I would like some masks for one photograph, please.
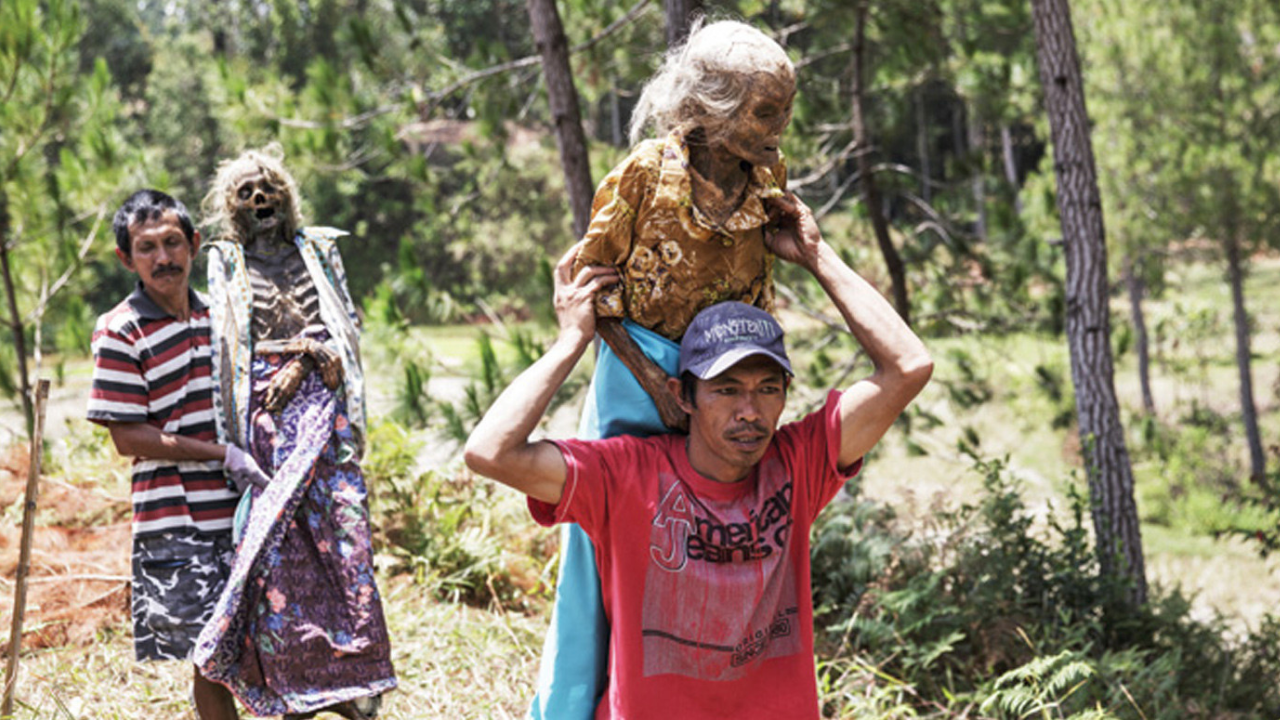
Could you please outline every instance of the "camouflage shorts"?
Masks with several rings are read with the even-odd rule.
[[[231,533],[203,534],[184,529],[133,539],[132,611],[137,660],[188,660],[200,632],[211,616],[228,577],[233,551]]]

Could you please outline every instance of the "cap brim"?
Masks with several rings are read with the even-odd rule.
[[[788,375],[793,375],[789,362],[785,357],[780,357],[773,352],[756,346],[738,346],[722,354],[709,363],[688,367],[687,370],[699,378],[705,380],[713,378],[723,373],[746,358],[758,355],[768,357],[778,364]]]

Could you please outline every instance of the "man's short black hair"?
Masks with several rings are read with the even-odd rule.
[[[681,395],[682,399],[692,407],[696,407],[696,391],[698,378],[691,372],[687,371],[680,374]]]
[[[180,201],[165,193],[152,189],[145,189],[136,192],[128,198],[115,214],[113,220],[113,230],[116,238],[117,246],[124,255],[131,256],[131,240],[128,228],[138,223],[146,223],[161,218],[165,212],[172,211],[176,213],[180,225],[189,243],[193,243],[195,230],[186,207]]]

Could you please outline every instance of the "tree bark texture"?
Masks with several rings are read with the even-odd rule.
[[[1020,197],[1017,167],[1014,152],[1011,132],[1009,126],[1006,124],[1001,126],[1001,140],[1003,165],[1006,179],[1014,198],[1015,211],[1020,217],[1023,209]]]
[[[1114,368],[1110,342],[1105,231],[1078,57],[1067,0],[1032,0],[1040,74],[1051,131],[1066,263],[1066,324],[1081,446],[1089,483],[1099,562],[1103,576],[1126,577],[1132,582],[1128,600],[1135,606],[1146,602],[1147,588],[1140,529],[1133,492],[1134,482],[1114,388]]]
[[[577,94],[569,61],[568,44],[554,0],[528,0],[527,9],[531,20],[534,39],[540,55],[556,137],[574,220],[573,225],[575,236],[580,238],[584,235],[589,224],[594,187],[591,176],[586,138],[582,126]]]
[[[17,360],[19,387],[21,393],[26,429],[28,433],[32,432],[34,421],[34,411],[28,371],[24,329],[17,300],[10,262],[10,246],[7,195],[0,190],[0,275],[2,275],[9,313],[9,323],[14,339],[14,348]]]
[[[982,166],[986,149],[982,123],[977,113],[976,103],[970,103],[966,105],[967,153],[972,167],[971,190],[975,207],[975,234],[981,243],[988,242],[988,220],[986,210],[985,174]]]
[[[1236,344],[1236,359],[1239,378],[1239,390],[1242,418],[1245,428],[1250,458],[1250,476],[1253,482],[1262,485],[1266,482],[1266,461],[1260,434],[1252,384],[1251,363],[1251,340],[1248,313],[1245,304],[1243,284],[1244,278],[1238,221],[1239,209],[1234,190],[1234,181],[1228,172],[1223,172],[1220,181],[1225,197],[1220,206],[1222,211],[1220,225],[1224,235],[1223,240],[1227,264],[1227,271],[1232,299],[1233,316]]]
[[[1135,272],[1132,258],[1127,258],[1124,267],[1124,278],[1130,303],[1131,319],[1134,329],[1139,379],[1144,411],[1149,415],[1155,415],[1155,406],[1150,381],[1149,343],[1142,302],[1144,295],[1144,285],[1139,273]]]
[[[916,129],[916,149],[920,164],[920,196],[926,204],[932,204],[932,173],[930,152],[929,131],[927,112],[927,96],[925,88],[922,84],[916,88],[914,94]]]
[[[892,285],[891,291],[895,307],[901,317],[910,325],[910,308],[904,264],[891,238],[875,176],[871,154],[865,150],[871,145],[865,118],[865,80],[866,74],[865,29],[869,8],[868,0],[860,0],[856,6],[853,59],[852,117],[856,146],[863,151],[858,153],[858,164],[862,194],[878,245],[886,264]]]
[[[694,18],[703,12],[703,0],[664,0],[664,8],[666,19],[666,38],[668,47],[674,47],[684,42],[688,35]]]

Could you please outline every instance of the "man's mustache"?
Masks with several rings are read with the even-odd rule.
[[[183,270],[180,266],[172,265],[164,265],[155,267],[152,273],[153,276],[156,276],[172,274],[181,274]]]
[[[769,429],[762,424],[753,422],[745,422],[733,426],[726,430],[725,434],[729,436],[734,436],[746,434],[754,434],[761,435],[768,434]]]

